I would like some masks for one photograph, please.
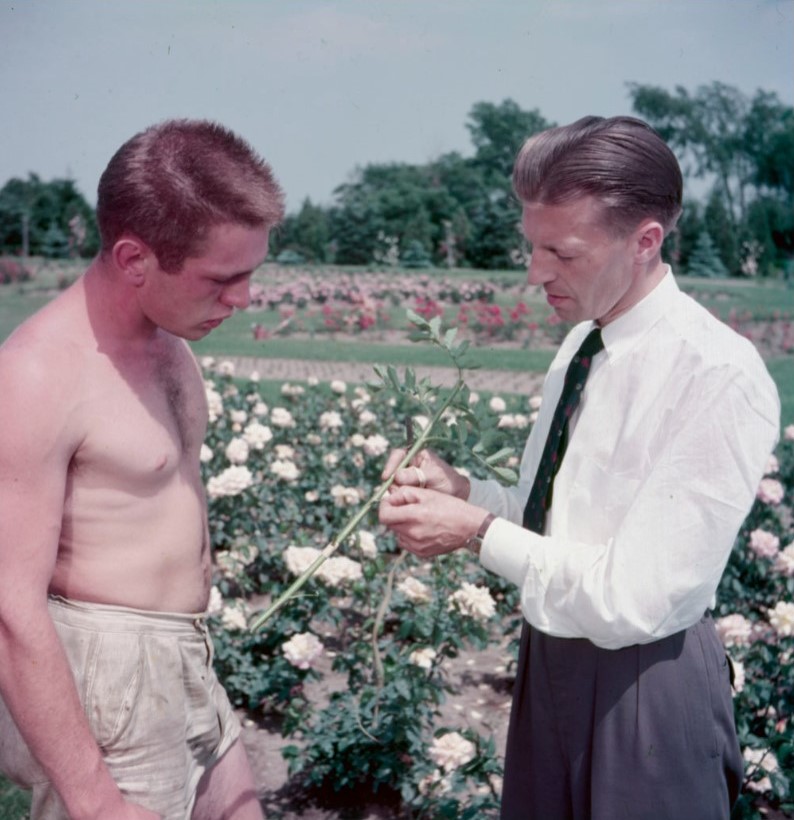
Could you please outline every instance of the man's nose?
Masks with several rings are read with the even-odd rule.
[[[528,265],[527,271],[528,283],[531,285],[542,285],[554,279],[556,275],[553,270],[553,266],[548,259],[544,259],[542,255],[535,252],[532,256]]]
[[[243,280],[231,284],[224,288],[221,298],[222,302],[229,307],[237,309],[244,309],[249,306],[251,298],[250,293],[250,282],[247,280]]]

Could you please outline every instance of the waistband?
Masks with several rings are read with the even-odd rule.
[[[193,637],[207,634],[206,613],[175,613],[135,609],[127,607],[72,600],[55,595],[49,595],[48,604],[51,617],[59,623],[89,629],[98,629],[104,632],[148,634],[168,634]]]

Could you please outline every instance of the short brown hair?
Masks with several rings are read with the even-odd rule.
[[[209,121],[180,119],[166,121],[148,128],[130,139],[114,154],[100,179],[98,189],[97,217],[104,253],[127,231],[135,235],[150,246],[164,271],[178,271],[188,256],[200,254],[207,232],[217,224],[232,223],[255,227],[274,227],[284,217],[284,195],[269,166],[245,141],[221,125]]]
[[[658,219],[666,234],[673,229],[681,212],[683,188],[682,174],[676,157],[659,135],[646,123],[638,119],[624,116],[608,118],[587,116],[569,125],[549,129],[529,138],[518,153],[513,172],[513,188],[522,201],[554,205],[566,203],[583,196],[592,196],[603,205],[605,226],[613,233],[623,235],[631,231],[644,217]]]

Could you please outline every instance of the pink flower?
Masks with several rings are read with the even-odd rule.
[[[750,549],[757,555],[763,558],[774,558],[778,554],[780,545],[779,538],[772,533],[761,529],[756,529],[750,533],[749,545]]]
[[[765,478],[761,480],[757,493],[757,497],[763,502],[768,504],[777,505],[783,501],[785,494],[784,488],[779,480],[769,478]]]
[[[715,626],[718,634],[723,643],[726,647],[746,645],[751,642],[752,624],[749,620],[742,615],[737,613],[733,613],[720,618],[715,621]]]

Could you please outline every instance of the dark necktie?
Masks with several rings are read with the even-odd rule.
[[[541,534],[544,529],[546,514],[551,504],[553,482],[562,460],[568,441],[568,426],[569,420],[579,404],[593,358],[604,347],[600,329],[596,328],[590,332],[571,361],[566,372],[562,393],[556,407],[531,491],[524,510],[523,527]]]

